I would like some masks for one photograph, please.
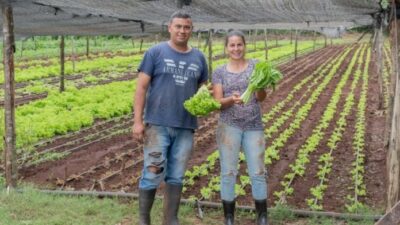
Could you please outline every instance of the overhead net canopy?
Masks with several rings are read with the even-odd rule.
[[[191,14],[194,22],[195,29],[229,29],[233,28],[240,29],[305,29],[316,30],[324,28],[348,28],[373,24],[373,15],[381,10],[379,0],[114,0],[110,1],[100,0],[11,0],[14,16],[14,29],[16,34],[20,36],[43,35],[65,35],[69,34],[82,35],[117,34],[123,34],[135,36],[163,32],[170,16],[173,12],[181,8]]]

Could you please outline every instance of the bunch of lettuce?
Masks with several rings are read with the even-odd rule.
[[[255,68],[250,77],[249,84],[245,92],[241,95],[241,99],[242,99],[244,103],[248,103],[250,100],[252,95],[255,91],[269,87],[271,87],[275,88],[276,85],[278,81],[282,78],[282,74],[277,70],[273,67],[271,62],[263,61],[256,63]]]
[[[208,86],[204,85],[197,91],[197,93],[189,99],[184,102],[184,108],[193,115],[196,116],[204,116],[215,110],[220,109],[221,105],[220,103],[213,98],[208,90]]]

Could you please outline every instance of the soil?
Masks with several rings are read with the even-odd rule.
[[[132,114],[119,120],[105,121],[99,121],[92,127],[85,130],[43,142],[37,146],[38,152],[68,152],[67,156],[59,160],[43,162],[37,165],[23,166],[19,172],[21,180],[34,183],[43,188],[71,190],[89,190],[137,192],[138,181],[143,165],[142,147],[141,143],[134,142],[131,136]],[[369,68],[368,100],[366,114],[364,182],[367,190],[367,196],[360,197],[360,201],[373,208],[381,210],[385,206],[386,175],[386,149],[384,143],[386,112],[379,108],[379,87],[376,70],[372,59]],[[344,72],[348,67],[352,57],[359,46],[355,45],[309,112],[301,125],[280,150],[280,160],[274,160],[271,165],[267,165],[268,177],[268,206],[274,206],[276,199],[273,192],[281,190],[281,182],[289,170],[289,166],[296,159],[298,151],[317,125],[336,87]],[[355,101],[351,114],[346,118],[347,124],[342,140],[333,154],[334,159],[331,173],[329,175],[328,187],[322,202],[324,210],[344,212],[347,201],[346,196],[351,193],[352,182],[350,173],[351,164],[354,160],[354,151],[352,147],[352,139],[355,129],[357,104],[359,100],[362,82],[360,80],[358,86],[354,89]],[[301,80],[311,75],[322,64],[340,55],[347,46],[330,46],[306,55],[279,67],[285,76],[275,91],[269,91],[266,99],[262,104],[262,109],[265,114],[275,105],[283,100]],[[324,137],[314,152],[310,153],[311,162],[307,165],[306,174],[302,177],[296,177],[293,183],[294,194],[287,198],[287,203],[294,208],[308,209],[305,199],[310,197],[310,188],[316,185],[319,181],[316,176],[318,169],[318,159],[320,155],[327,151],[326,142],[335,127],[336,120],[343,108],[344,101],[350,90],[350,86],[353,79],[353,72],[343,89],[342,94],[336,108],[334,119],[330,123],[328,129],[324,130]],[[199,119],[199,128],[196,132],[194,150],[188,165],[189,171],[195,166],[206,162],[207,156],[216,150],[215,131],[218,118],[218,113],[213,113],[207,117]],[[187,198],[193,195],[201,199],[200,189],[208,185],[211,178],[219,175],[219,161],[208,175],[198,178],[194,186],[188,186],[183,198]],[[292,107],[297,100],[303,105],[308,99],[316,86],[307,94],[304,88],[299,91],[303,96],[297,93],[291,101],[281,109],[280,114]],[[240,205],[253,205],[251,193],[251,188],[246,186],[246,195],[237,198]],[[279,129],[273,137],[267,140],[267,147],[271,144],[277,136],[285,130],[293,119],[292,115]],[[240,175],[246,175],[246,167],[244,161],[240,167]],[[214,193],[211,200],[219,202],[219,193]],[[280,115],[276,115],[266,126],[270,126]],[[328,73],[314,74],[314,76],[324,78]],[[163,184],[157,193],[163,194]],[[295,107],[293,115],[295,115],[299,107]]]

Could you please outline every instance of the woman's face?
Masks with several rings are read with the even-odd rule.
[[[228,38],[227,46],[226,47],[226,51],[230,59],[238,60],[239,59],[243,59],[245,54],[245,45],[242,38],[239,36],[232,36]]]

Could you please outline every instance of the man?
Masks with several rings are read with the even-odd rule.
[[[144,165],[141,178],[139,182],[139,199],[140,225],[150,225],[150,214],[156,190],[161,182],[165,180],[163,225],[179,225],[177,216],[180,200],[185,169],[192,150],[194,129],[197,129],[197,119],[186,111],[183,106],[184,101],[193,96],[201,84],[207,81],[208,73],[205,57],[199,50],[190,47],[188,43],[193,27],[190,15],[183,12],[176,12],[171,16],[168,27],[170,35],[169,41],[158,44],[147,51],[140,66],[135,97],[133,135],[136,140],[144,140]]]

